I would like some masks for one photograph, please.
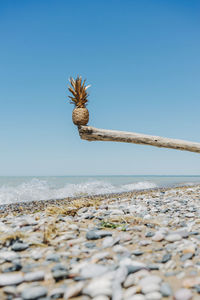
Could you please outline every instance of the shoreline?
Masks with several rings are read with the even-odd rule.
[[[86,195],[71,197],[66,197],[61,199],[35,200],[27,201],[15,202],[8,204],[1,204],[0,207],[0,217],[5,214],[5,210],[6,210],[6,214],[9,213],[23,214],[28,213],[32,213],[36,212],[40,209],[42,211],[44,211],[48,206],[49,205],[65,205],[69,204],[73,201],[75,200],[79,200],[83,199],[84,200],[88,199],[91,200],[95,200],[97,199],[103,201],[103,200],[115,197],[119,198],[130,197],[141,194],[150,194],[153,192],[164,192],[172,190],[180,189],[183,190],[186,188],[198,187],[200,184],[196,183],[198,184],[173,185],[163,187],[159,187],[144,189],[136,190],[125,192],[113,193]]]

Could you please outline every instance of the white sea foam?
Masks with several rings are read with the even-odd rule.
[[[45,180],[34,178],[27,182],[22,183],[14,186],[5,184],[2,186],[0,186],[0,204],[7,204],[16,202],[37,200],[60,199],[67,197],[72,197],[82,195],[90,195],[112,193],[125,192],[135,190],[153,188],[158,186],[154,183],[149,181],[137,182],[129,184],[119,185],[114,185],[106,181],[100,180],[95,180],[79,183],[74,184],[70,183],[63,185],[63,187],[53,187]]]

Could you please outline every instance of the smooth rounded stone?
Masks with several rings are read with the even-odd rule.
[[[52,254],[48,254],[46,258],[47,261],[58,262],[60,261],[60,255],[56,253],[50,253]]]
[[[153,237],[152,236],[152,241],[160,242],[161,241],[164,239],[164,234],[158,231],[158,233],[157,231]]]
[[[162,258],[161,263],[166,263],[171,260],[172,256],[170,253],[165,254]]]
[[[146,294],[145,299],[146,300],[158,300],[162,299],[162,295],[158,292],[154,292]]]
[[[80,295],[84,286],[84,283],[82,282],[80,282],[76,284],[68,287],[67,288],[64,295],[64,298],[67,299],[78,296]]]
[[[13,285],[17,285],[23,282],[24,281],[24,277],[20,274],[16,274],[18,273],[14,274],[0,274],[0,287]]]
[[[86,248],[91,249],[95,248],[96,246],[96,244],[92,242],[88,242],[84,244]]]
[[[36,287],[28,286],[30,287],[26,287],[23,291],[22,294],[22,298],[25,300],[32,300],[39,299],[46,296],[48,292],[46,287],[40,286],[34,286]]]
[[[112,232],[111,232],[104,230],[91,230],[86,233],[86,238],[89,240],[94,240],[103,238],[108,236],[112,236]]]
[[[29,246],[27,243],[15,242],[11,248],[13,251],[22,251],[26,250]]]
[[[4,260],[5,261],[10,262],[14,260],[19,258],[19,255],[13,251],[8,251],[4,252],[0,252],[0,259]]]
[[[101,278],[91,280],[87,286],[83,289],[83,294],[89,295],[92,298],[102,295],[110,297],[112,296],[112,291],[111,280],[109,280],[105,277],[101,277]]]
[[[139,285],[142,287],[145,287],[146,285],[153,284],[158,284],[158,285],[162,282],[162,278],[159,277],[155,275],[149,275],[143,278],[139,281]]]
[[[125,247],[121,245],[115,245],[112,250],[117,253],[122,253],[120,254],[125,253],[129,253],[130,254],[129,250]]]
[[[158,291],[160,290],[160,286],[158,284],[154,283],[152,283],[142,286],[141,287],[142,293],[144,294],[148,294],[153,292]]]
[[[100,239],[100,237],[97,232],[98,231],[91,230],[86,233],[86,238],[89,240],[95,240]]]
[[[121,238],[114,238],[109,236],[105,238],[102,243],[102,247],[105,248],[112,247],[118,243],[119,243],[120,239]]]
[[[60,287],[53,289],[50,293],[50,299],[58,299],[63,298],[65,291],[66,288]]]
[[[135,250],[131,253],[136,256],[140,256],[144,254],[144,252],[140,250]]]
[[[192,299],[193,296],[191,291],[188,289],[182,288],[175,292],[174,297],[175,300],[187,300]]]
[[[171,242],[180,241],[182,238],[183,237],[179,234],[170,234],[166,236],[165,239],[166,241]]]
[[[86,279],[87,279],[100,276],[104,274],[108,271],[108,268],[105,266],[97,264],[88,264],[82,268],[80,274],[80,276]]]
[[[160,287],[160,291],[163,297],[170,297],[172,294],[172,290],[169,284],[165,282],[163,282]]]
[[[184,262],[189,259],[193,259],[191,258],[195,255],[192,253],[187,253],[183,255],[182,255],[180,259],[183,263]]]
[[[37,281],[43,281],[45,276],[45,275],[44,271],[34,271],[36,272],[31,272],[24,275],[24,281],[28,282]]]

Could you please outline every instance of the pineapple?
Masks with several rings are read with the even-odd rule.
[[[87,124],[89,120],[89,112],[87,108],[86,107],[88,100],[88,94],[87,90],[89,86],[85,86],[85,79],[82,83],[82,77],[80,76],[76,76],[78,77],[74,80],[71,76],[70,80],[71,86],[68,87],[68,89],[72,94],[73,95],[68,97],[71,99],[71,103],[75,105],[75,107],[72,114],[72,119],[74,124],[78,126],[83,125],[87,125]]]

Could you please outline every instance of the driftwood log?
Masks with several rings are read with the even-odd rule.
[[[79,126],[78,128],[80,137],[85,140],[92,141],[103,141],[122,142],[139,144],[144,145],[149,145],[159,147],[170,148],[178,150],[194,152],[200,153],[200,143],[193,142],[176,139],[167,138],[163,137],[147,135],[138,133],[121,131],[101,129],[96,128],[89,126]]]

